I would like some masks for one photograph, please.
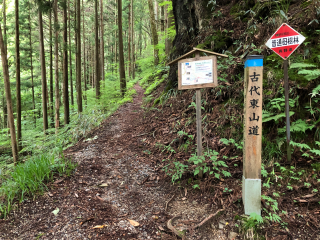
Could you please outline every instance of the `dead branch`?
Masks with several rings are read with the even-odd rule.
[[[202,226],[203,225],[213,217],[215,216],[220,212],[225,210],[224,207],[223,209],[219,209],[216,213],[210,215],[201,222],[195,226],[194,225],[194,229],[196,229]]]

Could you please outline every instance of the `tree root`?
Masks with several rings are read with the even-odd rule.
[[[184,233],[177,230],[172,226],[172,221],[177,218],[181,218],[181,216],[176,216],[174,217],[167,222],[167,226],[173,233],[181,238],[183,239],[181,240],[187,240],[187,239],[184,234]]]
[[[181,240],[187,240],[187,239],[184,233],[179,231],[172,226],[172,222],[174,219],[181,218],[180,214],[179,216],[174,217],[167,222],[167,227],[177,236],[181,238],[183,239]],[[225,210],[224,208],[219,210],[213,214],[210,215],[198,224],[192,227],[192,230],[194,230],[202,226],[219,213]]]

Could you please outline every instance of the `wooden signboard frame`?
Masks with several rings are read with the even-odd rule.
[[[202,156],[202,129],[201,106],[201,88],[213,88],[218,86],[217,69],[217,56],[228,57],[228,55],[221,54],[197,48],[193,48],[193,50],[167,64],[169,66],[174,64],[178,62],[178,90],[196,89],[196,112],[197,134],[197,156]],[[209,60],[212,59],[212,72],[213,82],[211,83],[200,84],[188,85],[182,85],[181,64],[184,63],[200,61],[205,60]],[[211,56],[200,57],[200,53],[214,54]],[[191,58],[180,60],[191,55],[194,54],[196,58]],[[201,179],[203,176],[203,172],[201,169],[198,175]],[[201,165],[200,163],[200,167],[202,167]]]
[[[217,86],[218,86],[217,69],[217,57],[215,56],[211,56],[199,57],[199,53],[198,55],[197,53],[195,58],[190,58],[178,61],[178,89],[181,90],[194,89],[209,88],[213,88]],[[182,64],[184,63],[193,62],[202,61],[205,60],[212,60],[212,71],[213,83],[198,84],[190,85],[182,85]]]

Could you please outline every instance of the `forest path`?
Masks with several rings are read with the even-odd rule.
[[[135,87],[137,94],[132,103],[128,103],[122,106],[118,110],[88,136],[86,140],[79,141],[76,145],[66,150],[65,155],[78,163],[75,174],[71,177],[59,179],[48,185],[49,192],[39,197],[35,201],[29,200],[21,204],[17,211],[13,212],[7,220],[0,220],[0,239],[51,239],[152,239],[161,238],[157,231],[155,221],[165,222],[165,203],[171,195],[166,194],[153,168],[148,163],[148,159],[140,157],[143,145],[143,134],[140,128],[143,117],[142,100],[144,91],[137,83]],[[128,219],[138,222],[139,226],[135,227],[131,225]],[[59,209],[56,216],[53,211]],[[100,228],[93,229],[99,224]]]
[[[75,173],[71,177],[57,178],[54,182],[47,184],[48,190],[44,195],[23,202],[16,211],[12,211],[6,220],[0,220],[0,239],[109,239],[158,239],[169,240],[177,239],[167,227],[168,220],[177,216],[181,216],[180,220],[173,223],[175,227],[181,231],[188,230],[188,239],[234,239],[226,236],[228,231],[224,233],[212,225],[208,224],[199,231],[192,230],[192,226],[200,222],[211,213],[216,212],[217,206],[202,203],[207,197],[202,195],[189,193],[186,188],[181,188],[177,185],[172,185],[171,178],[164,176],[161,166],[157,166],[164,156],[151,153],[148,149],[148,141],[147,134],[154,137],[152,133],[146,133],[145,113],[142,104],[144,90],[138,84],[134,86],[137,93],[132,102],[122,106],[111,116],[90,133],[87,137],[65,151],[65,156],[78,163]],[[139,226],[131,225],[138,222]]]

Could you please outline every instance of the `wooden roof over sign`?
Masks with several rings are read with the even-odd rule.
[[[167,65],[171,65],[186,57],[187,57],[192,54],[198,51],[201,52],[207,53],[210,54],[219,56],[224,57],[228,57],[228,55],[218,53],[205,50],[197,48],[193,48],[193,50],[174,60],[168,63]]]

